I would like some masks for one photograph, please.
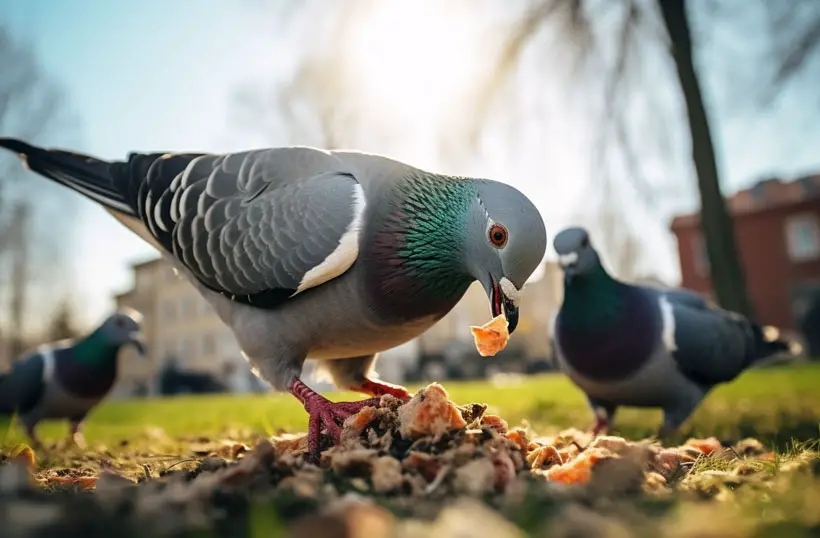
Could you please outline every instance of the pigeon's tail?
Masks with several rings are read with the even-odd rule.
[[[41,148],[16,139],[0,137],[0,146],[16,153],[25,161],[29,169],[80,193],[111,210],[131,216],[136,216],[136,212],[129,204],[113,183],[111,175],[111,163],[92,157],[67,151]]]
[[[754,348],[754,353],[751,358],[750,364],[754,364],[760,362],[765,361],[773,356],[782,353],[792,355],[792,350],[789,342],[783,339],[779,338],[779,331],[774,327],[762,327],[756,324],[752,324],[753,335],[755,343]]]

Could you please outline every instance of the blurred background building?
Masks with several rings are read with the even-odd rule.
[[[813,317],[820,297],[820,173],[788,181],[776,178],[764,180],[736,193],[728,199],[728,206],[734,221],[734,230],[748,290],[755,315],[761,323],[775,326],[785,333],[814,342],[818,339],[814,334],[818,329]],[[677,239],[683,286],[712,296],[709,259],[706,252],[698,213],[675,217],[670,227]]]
[[[260,383],[250,370],[234,337],[192,285],[175,274],[170,264],[159,258],[132,264],[133,288],[114,297],[116,305],[134,308],[143,314],[145,336],[148,347],[148,360],[142,360],[132,348],[124,349],[120,358],[121,374],[114,395],[132,395],[177,392],[194,392],[227,390],[243,392],[261,389]],[[163,391],[163,378],[166,386]]]

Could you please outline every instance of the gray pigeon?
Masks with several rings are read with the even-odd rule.
[[[69,419],[71,428],[72,439],[79,444],[81,440],[80,428],[85,417],[108,393],[116,380],[118,365],[117,357],[121,346],[129,344],[134,345],[139,353],[145,357],[146,350],[140,332],[142,315],[130,309],[122,309],[108,317],[92,334],[76,340],[66,340],[44,345],[31,354],[20,359],[8,373],[0,375],[0,414],[7,415],[18,413],[35,448],[40,446],[34,430],[41,419]]]
[[[338,387],[378,397],[387,394],[409,399],[406,389],[374,380],[375,353],[400,345],[422,333],[452,309],[475,279],[481,282],[488,296],[493,316],[505,313],[511,333],[517,327],[519,290],[544,257],[547,242],[543,219],[533,204],[517,189],[496,181],[438,175],[377,155],[299,147],[265,149],[229,154],[131,154],[125,162],[108,162],[66,151],[45,150],[14,139],[0,139],[0,145],[23,156],[32,170],[86,195],[155,247],[193,284],[232,330],[255,371],[276,389],[290,391],[309,412],[308,445],[314,458],[320,450],[320,431],[323,426],[335,443],[339,439],[341,420],[376,400],[332,403],[299,380],[305,359],[316,359]]]
[[[555,333],[556,354],[560,367],[586,395],[596,416],[595,435],[607,431],[618,406],[660,407],[665,415],[658,436],[664,437],[676,431],[715,385],[731,381],[757,361],[789,349],[784,341],[767,341],[760,327],[738,314],[717,308],[695,293],[684,289],[664,289],[623,283],[610,276],[603,266],[584,229],[568,228],[555,237],[554,246],[565,274],[564,297],[556,322]]]

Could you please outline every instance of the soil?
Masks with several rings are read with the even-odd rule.
[[[587,433],[571,429],[551,438],[529,438],[524,430],[509,427],[502,418],[487,414],[483,403],[457,407],[439,384],[431,384],[406,403],[385,395],[378,408],[369,407],[345,421],[341,445],[332,448],[327,438],[319,462],[310,461],[304,435],[289,435],[266,440],[251,449],[240,444],[202,453],[200,460],[156,474],[148,469],[137,482],[108,471],[93,475],[78,469],[33,469],[33,455],[25,450],[6,456],[0,467],[0,536],[11,538],[58,536],[65,538],[214,536],[218,537],[273,536],[349,537],[428,536],[432,524],[443,537],[466,521],[477,531],[470,536],[523,536],[519,528],[539,528],[538,521],[555,516],[551,534],[558,536],[606,536],[611,524],[607,513],[622,525],[640,526],[675,504],[670,493],[703,457],[742,461],[766,461],[774,456],[753,439],[726,448],[715,439],[691,440],[681,447],[666,448],[650,440],[633,442],[617,437],[592,437]]]

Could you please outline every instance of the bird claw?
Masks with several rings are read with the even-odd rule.
[[[345,420],[359,412],[363,407],[378,407],[381,398],[375,398],[352,402],[331,402],[321,396],[317,395],[305,402],[305,407],[310,416],[308,431],[308,448],[310,456],[314,461],[318,461],[320,452],[320,440],[323,426],[335,446],[341,441],[342,427]]]
[[[381,396],[364,400],[351,402],[332,402],[322,396],[306,385],[299,378],[294,378],[287,388],[304,406],[310,417],[309,422],[307,441],[310,458],[314,461],[319,461],[321,433],[324,428],[335,446],[340,442],[344,421],[349,417],[357,413],[364,407],[376,407],[380,405]]]
[[[659,440],[666,440],[674,434],[675,434],[678,428],[664,424],[659,429],[656,435]]]

